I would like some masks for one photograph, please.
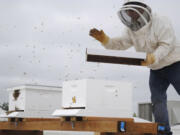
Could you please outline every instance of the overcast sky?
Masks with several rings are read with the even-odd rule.
[[[104,49],[100,44],[88,35],[90,29],[93,28],[103,29],[110,37],[119,36],[124,27],[117,16],[117,12],[121,6],[123,1],[121,0],[43,0],[0,0],[0,63],[1,67],[0,74],[0,103],[8,100],[6,88],[16,86],[23,84],[37,84],[46,85],[61,86],[63,81],[88,78],[98,79],[115,80],[128,81],[134,83],[134,87],[133,90],[134,94],[133,98],[136,103],[150,101],[150,96],[148,84],[149,69],[135,66],[128,66],[122,65],[90,63],[85,61],[85,48],[91,48]],[[157,12],[160,14],[168,16],[172,21],[177,36],[180,35],[180,20],[177,14],[180,13],[180,1],[176,0],[146,0],[152,8],[153,12]],[[168,91],[168,98],[171,100],[178,100],[180,99],[172,87]]]

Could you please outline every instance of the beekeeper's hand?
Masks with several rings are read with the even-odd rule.
[[[151,53],[149,54],[147,54],[146,59],[146,60],[141,62],[142,67],[143,66],[147,66],[153,64],[155,61],[155,56]]]
[[[108,43],[109,39],[109,37],[105,34],[103,30],[100,30],[100,31],[95,28],[94,28],[90,30],[89,35],[93,37],[97,40],[99,41],[104,45]]]

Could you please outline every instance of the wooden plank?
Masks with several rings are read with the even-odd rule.
[[[17,123],[13,122],[0,122],[0,130],[54,130],[71,131],[86,131],[109,132],[117,132],[117,122],[115,121],[89,121],[73,122],[75,123],[70,122],[52,121],[34,121],[30,122],[21,122]],[[71,125],[74,124],[74,127]]]
[[[0,135],[43,135],[43,131],[22,131],[10,130],[12,131],[8,130],[2,130],[1,132],[0,130]]]
[[[103,121],[121,121],[130,122],[134,122],[134,119],[132,118],[117,118],[113,117],[115,118],[111,117],[113,118],[101,117],[85,117],[83,118],[89,121],[94,121],[98,120]]]
[[[27,122],[31,122],[35,121],[35,122],[39,121],[43,122],[41,121],[61,121],[61,118],[23,118],[23,121]]]
[[[157,134],[157,124],[155,123],[133,123],[129,122],[128,124],[127,122],[126,130],[127,128],[127,132],[132,133],[146,133]]]
[[[93,55],[87,55],[87,61],[90,62],[97,62],[104,63],[117,64],[121,64],[132,65],[141,66],[141,62],[145,60],[142,59],[128,58],[115,57],[111,56],[107,56]]]
[[[82,120],[85,121],[123,121],[128,122],[132,122],[135,120],[132,118],[122,118],[108,117],[82,117]],[[20,121],[23,121],[29,122],[36,121],[64,121],[64,118],[66,117],[62,117],[58,118],[22,118],[24,119]],[[9,121],[13,122],[14,120],[13,121],[10,117],[9,120]],[[15,119],[17,122],[19,118],[15,118]],[[75,117],[71,117],[69,118],[73,118]]]
[[[134,133],[138,134],[147,133],[156,134],[157,132],[157,124],[155,123],[136,123],[130,118],[113,118],[93,117],[83,117],[86,118],[86,119],[82,121],[72,121],[66,122],[68,121],[63,121],[59,118],[53,119],[42,119],[38,118],[36,119],[30,118],[26,118],[22,120],[24,121],[18,122],[0,122],[0,130],[9,130],[24,131],[41,130],[39,131],[46,130],[51,130],[70,131],[87,131],[105,133],[116,133],[116,135],[119,131],[118,122],[121,121],[126,122],[126,127],[125,125],[126,132],[124,133],[121,132],[121,134],[129,134]]]
[[[121,64],[132,65],[141,66],[141,62],[145,60],[146,58],[145,54],[143,53],[132,52],[122,51],[106,50],[107,51],[103,50],[97,50],[87,49],[86,52],[87,57],[87,61],[92,62],[99,62],[106,63],[117,64]]]

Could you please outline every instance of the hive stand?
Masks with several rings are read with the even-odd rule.
[[[149,123],[135,122],[133,118],[116,118],[96,117],[63,117],[59,118],[9,118],[9,120],[5,122],[0,122],[0,135],[43,135],[43,131],[46,130],[66,131],[70,131],[95,132],[95,135],[156,135],[158,131],[158,124],[156,123]]]

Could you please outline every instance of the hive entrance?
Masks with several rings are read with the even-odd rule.
[[[20,90],[15,90],[13,94],[14,100],[17,100],[20,94]]]

